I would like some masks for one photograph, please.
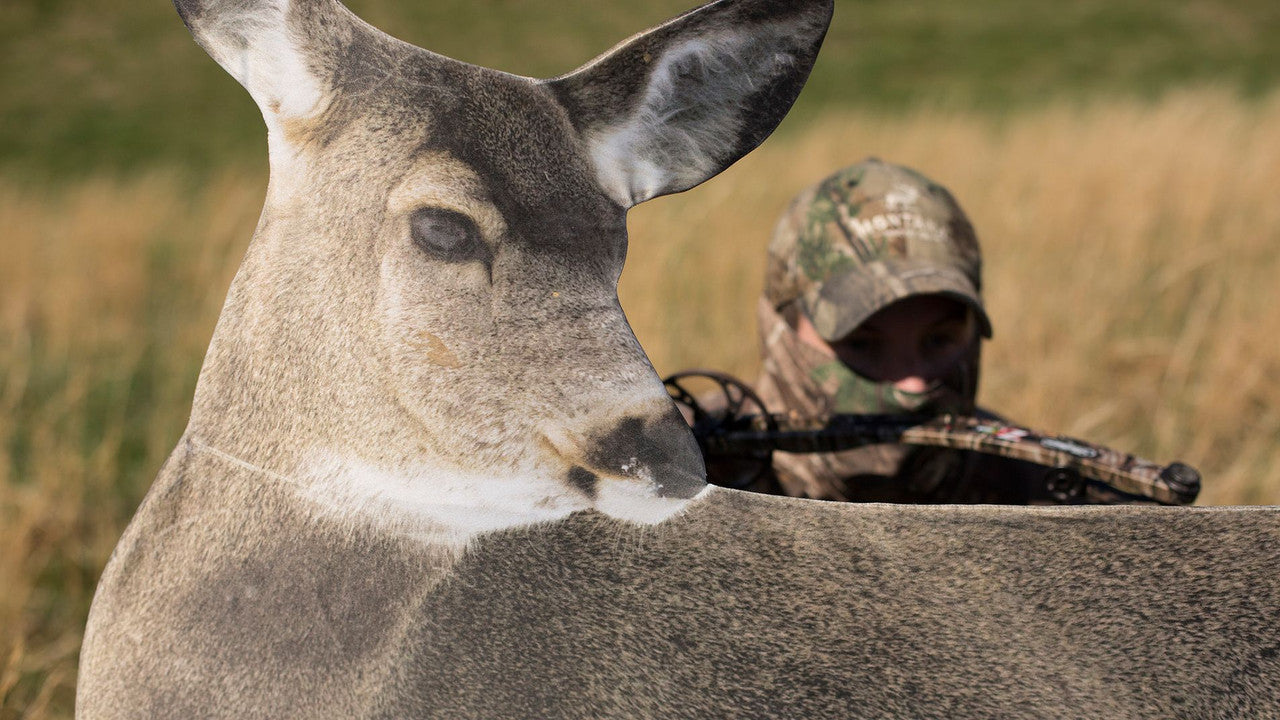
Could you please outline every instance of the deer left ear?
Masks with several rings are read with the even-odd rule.
[[[336,0],[173,0],[177,10],[199,44],[230,74],[248,90],[270,124],[274,117],[298,118],[313,115],[323,107],[332,79],[318,69],[330,64],[325,54],[338,36],[349,35],[359,22]]]
[[[601,184],[625,208],[664,194],[686,190],[719,173],[759,144],[774,130],[796,99],[811,70],[833,12],[833,0],[717,0],[627,41],[575,72],[546,83],[566,109],[589,150]]]

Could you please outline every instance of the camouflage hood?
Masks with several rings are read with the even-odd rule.
[[[833,356],[800,340],[795,330],[799,312],[807,315],[820,336],[832,343],[846,336],[876,312],[905,297],[941,294],[971,307],[981,336],[991,337],[991,325],[981,299],[981,253],[974,229],[948,190],[912,170],[872,158],[835,173],[797,196],[779,221],[770,243],[764,293],[758,306],[763,362],[757,389],[768,406],[811,417],[830,413],[972,413],[975,408],[980,342],[950,376],[936,381],[923,393],[910,393],[856,374]],[[958,454],[883,444],[834,454],[776,454],[774,467],[787,494],[838,500],[875,499],[907,500],[928,493],[954,469]],[[867,490],[878,482],[893,491],[887,495]]]

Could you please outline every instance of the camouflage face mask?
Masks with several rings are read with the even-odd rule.
[[[810,377],[816,384],[826,387],[833,387],[831,411],[835,413],[848,414],[866,413],[881,414],[912,414],[930,412],[958,412],[959,408],[955,407],[954,394],[940,381],[933,381],[925,391],[917,393],[895,388],[891,383],[877,382],[854,372],[840,360],[831,360],[816,367],[810,373]]]
[[[977,380],[978,345],[970,359],[958,365],[952,375],[934,383],[923,393],[908,393],[859,375],[828,354],[801,341],[789,323],[764,298],[757,306],[764,350],[762,373],[755,386],[770,410],[792,412],[809,418],[834,413],[871,413],[972,414]],[[774,452],[774,466],[779,481],[787,494],[834,500],[867,499],[867,483],[880,484],[887,480],[907,493],[927,493],[951,468],[954,452],[924,452],[904,445],[874,445],[836,453],[793,454]]]

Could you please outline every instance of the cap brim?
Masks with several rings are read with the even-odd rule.
[[[908,297],[923,295],[939,295],[951,298],[970,306],[974,311],[983,338],[992,338],[992,326],[977,289],[964,273],[930,264],[899,261],[880,261],[870,263],[856,270],[832,277],[800,298],[802,307],[821,337],[830,342],[844,338],[872,315],[891,304]]]

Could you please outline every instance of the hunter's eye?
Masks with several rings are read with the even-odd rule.
[[[489,259],[488,248],[480,236],[478,228],[472,219],[461,213],[443,208],[425,207],[414,211],[410,219],[412,237],[415,244],[434,257],[451,262],[460,262]]]

